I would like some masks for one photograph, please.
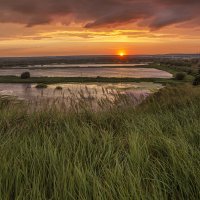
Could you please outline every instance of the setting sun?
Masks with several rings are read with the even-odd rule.
[[[118,54],[121,58],[122,57],[126,55],[126,52],[124,51],[119,51]]]

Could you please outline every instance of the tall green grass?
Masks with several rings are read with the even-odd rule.
[[[107,111],[94,112],[90,109],[82,112],[69,112],[53,107],[30,112],[27,107],[19,102],[14,104],[5,98],[0,101],[0,199],[4,200],[9,199],[122,199],[153,199],[157,200],[166,199],[200,199],[200,88],[185,85],[176,87],[167,87],[146,100],[136,108],[129,104],[125,108],[116,106]]]

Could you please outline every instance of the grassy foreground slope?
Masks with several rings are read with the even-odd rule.
[[[86,111],[80,114],[63,112],[53,108],[46,109],[40,112],[27,112],[26,106],[14,105],[6,100],[0,100],[0,111],[0,199],[126,199],[196,199],[200,199],[200,88],[184,85],[175,87],[167,87],[151,97],[135,109],[130,104],[125,108],[114,108],[106,112],[98,112]]]

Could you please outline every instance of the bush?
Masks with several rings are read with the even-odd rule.
[[[35,88],[40,89],[44,89],[48,87],[46,84],[39,84],[35,86],[37,87]]]
[[[194,73],[195,72],[191,69],[190,68],[187,72],[188,75],[190,75]]]
[[[194,87],[195,86],[200,85],[200,75],[196,76],[196,77],[193,82]]]
[[[182,72],[178,73],[176,73],[175,78],[177,80],[184,80],[186,76],[186,73]]]
[[[60,86],[58,86],[54,89],[58,90],[62,90],[63,88]]]
[[[30,78],[30,73],[28,72],[23,72],[21,75],[21,79],[26,79]]]
[[[198,70],[194,69],[191,69],[187,71],[187,74],[192,76],[196,76],[196,75],[200,74]]]

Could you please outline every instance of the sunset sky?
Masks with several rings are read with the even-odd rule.
[[[200,53],[200,0],[56,0],[0,0],[0,56],[28,56],[61,55],[92,55],[96,54],[111,55],[116,54],[120,51],[124,51],[127,54],[152,54],[175,53]]]

